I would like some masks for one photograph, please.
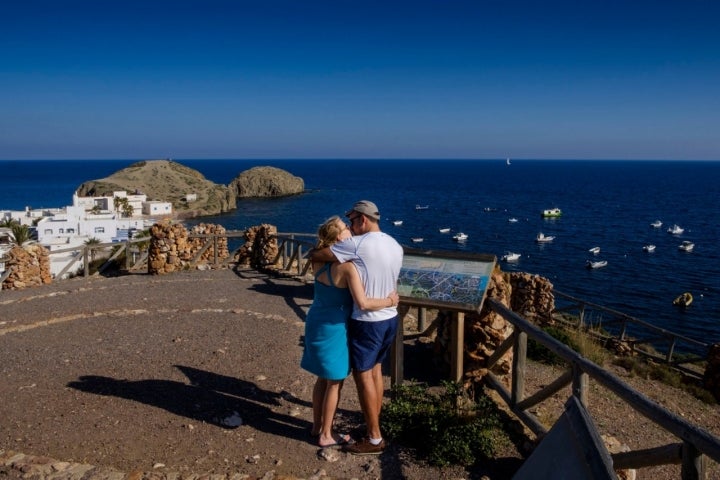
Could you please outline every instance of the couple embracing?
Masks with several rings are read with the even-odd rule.
[[[380,230],[379,221],[381,217],[377,206],[372,202],[363,200],[356,203],[346,214],[347,224],[338,216],[330,218],[319,228],[317,247],[310,252],[315,278],[315,294],[305,322],[305,347],[300,367],[318,376],[313,391],[313,425],[311,433],[317,436],[318,446],[323,447],[341,445],[347,452],[358,455],[380,454],[386,446],[381,434],[379,420],[384,392],[381,364],[388,354],[395,337],[398,325],[397,307],[399,300],[396,288],[403,257],[403,249],[394,239]],[[353,374],[367,430],[366,436],[358,441],[334,431],[333,424],[343,382],[350,372]]]

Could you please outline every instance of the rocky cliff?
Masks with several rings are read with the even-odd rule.
[[[170,201],[176,216],[183,218],[211,215],[227,212],[236,208],[236,199],[244,197],[263,197],[291,195],[304,192],[304,181],[283,170],[271,167],[256,167],[241,173],[229,186],[214,183],[206,179],[200,172],[170,160],[148,160],[135,163],[103,179],[84,182],[77,190],[79,196],[110,196],[116,191],[140,192],[147,195],[148,200]],[[189,194],[195,194],[196,198],[188,201]]]
[[[174,212],[179,216],[191,217],[205,215],[211,215],[226,212],[236,208],[235,198],[226,186],[214,183],[208,180],[198,171],[169,160],[149,160],[135,163],[103,179],[87,181],[78,188],[78,196],[110,196],[116,191],[138,192],[147,195],[148,200],[168,201],[172,203]],[[186,201],[187,194],[197,194],[196,200]]]
[[[294,176],[288,172],[278,168],[265,166],[263,167],[255,167],[243,172],[232,181],[229,186],[230,191],[234,193],[236,198],[259,197],[268,197],[285,196],[304,193],[304,182],[302,178]]]

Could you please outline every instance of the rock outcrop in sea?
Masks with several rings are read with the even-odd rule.
[[[148,160],[135,163],[102,179],[86,181],[77,188],[78,196],[112,196],[114,191],[122,191],[145,194],[149,200],[166,201],[171,202],[176,217],[185,218],[214,215],[234,210],[237,206],[237,198],[286,196],[302,193],[304,189],[304,180],[281,169],[270,167],[255,167],[241,173],[227,186],[209,181],[200,172],[170,160]]]
[[[229,185],[230,191],[234,193],[236,198],[261,197],[273,197],[294,195],[299,194],[304,192],[304,182],[302,178],[295,176],[284,170],[273,167],[264,166],[262,167],[255,167],[243,172],[232,181]]]

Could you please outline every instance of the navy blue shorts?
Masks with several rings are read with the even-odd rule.
[[[382,363],[387,356],[395,339],[398,323],[398,315],[387,320],[372,322],[350,319],[347,326],[348,330],[350,361],[350,365],[352,369],[360,372],[370,370],[378,363]]]

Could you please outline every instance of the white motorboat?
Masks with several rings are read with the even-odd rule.
[[[674,235],[678,235],[683,233],[684,231],[684,229],[679,226],[680,225],[674,224],[672,227],[668,228],[667,232]]]
[[[654,252],[656,248],[656,246],[652,244],[648,244],[648,245],[643,246],[643,251],[650,253]]]
[[[453,236],[453,240],[455,241],[462,242],[466,241],[468,239],[468,235],[462,232],[459,232]]]
[[[601,268],[607,266],[607,261],[603,260],[599,261],[595,261],[587,260],[586,265],[587,268],[592,269],[596,269]]]
[[[424,241],[424,238],[422,237],[412,237],[411,240],[414,243],[420,243]]]
[[[562,213],[561,209],[556,207],[556,208],[547,209],[543,210],[541,216],[547,218],[561,217]]]
[[[589,252],[594,254],[596,255],[600,253],[600,247],[598,246],[596,246],[589,249]]]
[[[448,233],[450,232],[450,228],[445,227],[443,228],[439,228],[439,232],[442,233]]]
[[[541,232],[537,235],[536,239],[536,243],[547,243],[552,242],[555,238],[555,236],[546,236]]]
[[[686,240],[681,243],[678,247],[678,249],[687,252],[691,252],[694,248],[695,244],[691,242]]]
[[[415,209],[418,210],[422,210],[429,209],[429,205],[424,205],[416,204]]]
[[[662,227],[662,223],[660,220],[656,220],[650,224],[653,228],[660,228]]]
[[[508,219],[508,222],[511,223],[517,223],[518,221],[518,219],[514,217],[512,217]]]
[[[501,260],[508,262],[515,262],[520,260],[521,254],[512,252],[508,252],[500,258],[503,259]]]
[[[393,223],[393,225],[397,226],[401,226],[403,223],[403,221],[401,220],[395,220],[391,223]]]

